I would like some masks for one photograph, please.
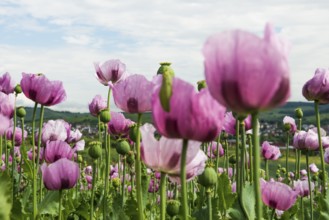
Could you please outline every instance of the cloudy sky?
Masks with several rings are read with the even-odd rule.
[[[37,73],[43,73],[52,80],[62,80],[67,93],[67,101],[53,108],[58,109],[84,112],[88,111],[87,105],[96,94],[107,95],[107,88],[99,83],[94,76],[93,61],[103,62],[109,59],[119,59],[125,63],[129,72],[143,74],[150,80],[159,67],[159,62],[170,61],[178,77],[194,83],[199,80],[204,78],[202,48],[207,37],[213,33],[236,28],[247,30],[261,36],[266,22],[269,21],[275,24],[277,33],[288,40],[292,45],[290,56],[292,101],[305,101],[300,92],[303,84],[313,76],[316,67],[329,67],[329,1],[325,0],[320,1],[298,0],[255,1],[181,0],[157,0],[153,1],[145,0],[133,1],[118,0],[0,0],[0,73],[9,72],[16,81],[20,81],[22,72]],[[28,100],[20,98],[20,103],[27,105],[32,105]]]

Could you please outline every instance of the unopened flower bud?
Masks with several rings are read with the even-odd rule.
[[[173,217],[179,213],[180,206],[180,202],[176,200],[170,200],[167,202],[167,206],[166,210],[167,214],[171,217]]]
[[[314,182],[318,181],[318,176],[317,175],[313,175],[312,178],[312,179]]]
[[[135,155],[133,151],[129,151],[127,155],[127,156],[126,160],[129,165],[133,165],[135,161]]]
[[[286,168],[281,168],[281,171],[284,175],[286,172]]]
[[[204,171],[201,175],[198,176],[198,181],[202,186],[207,187],[213,187],[217,182],[217,174],[214,168],[210,166],[206,166],[205,170]]]
[[[296,108],[295,111],[295,116],[299,119],[303,118],[303,112],[301,108]]]
[[[101,111],[100,114],[100,118],[101,122],[106,123],[108,123],[110,121],[111,117],[110,111],[107,109],[105,109]]]
[[[112,182],[113,187],[118,188],[120,186],[121,182],[120,178],[117,177],[113,179]]]
[[[89,145],[90,146],[88,152],[90,157],[96,160],[97,159],[101,156],[102,152],[101,143],[97,141],[92,141],[94,142],[90,142]]]
[[[200,91],[205,88],[207,87],[206,82],[205,80],[202,80],[197,82],[198,90],[199,91]]]
[[[24,107],[21,106],[17,108],[16,111],[16,115],[20,118],[24,118],[26,114],[26,111]]]
[[[100,130],[101,132],[105,131],[105,125],[102,121],[100,124]]]
[[[125,140],[119,140],[116,144],[116,150],[118,154],[125,155],[130,151],[130,147],[129,143]]]
[[[11,149],[13,146],[13,145],[12,141],[7,141],[7,146],[6,144],[7,148],[7,149]]]
[[[83,158],[82,155],[78,155],[78,158],[77,159],[78,163],[82,163],[83,162]]]
[[[230,155],[229,162],[231,164],[235,164],[236,162],[236,158],[233,154],[231,157]]]
[[[132,125],[129,130],[129,137],[132,141],[136,143],[137,141],[137,131],[138,131],[137,129],[137,125]]]
[[[17,84],[14,89],[15,93],[18,94],[22,93],[22,89],[20,85],[18,84]]]
[[[291,129],[291,124],[287,123],[285,123],[283,127],[284,131],[290,131]]]

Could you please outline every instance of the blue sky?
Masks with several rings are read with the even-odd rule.
[[[152,1],[142,0],[138,1],[118,0],[58,0],[54,1],[38,0],[0,0],[0,73],[9,72],[16,81],[20,81],[22,72],[43,73],[52,80],[62,80],[68,95],[67,100],[54,109],[88,112],[87,105],[96,94],[107,95],[107,88],[102,85],[95,79],[93,61],[103,62],[109,59],[119,59],[125,63],[129,72],[144,74],[149,80],[157,72],[159,62],[166,61],[171,61],[177,76],[192,83],[204,78],[203,69],[203,57],[201,51],[204,42],[211,34],[226,30],[239,28],[253,32],[261,36],[266,22],[271,21],[275,26],[278,34],[289,41],[292,46],[289,58],[291,71],[291,101],[304,101],[301,92],[302,85],[312,77],[317,67],[329,67],[329,4],[327,0],[311,1],[307,0],[247,1],[238,0],[226,1],[209,0],[205,1],[189,0],[160,0]],[[30,101],[20,96],[19,102],[24,105],[33,105]]]

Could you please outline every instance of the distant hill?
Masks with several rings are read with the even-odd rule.
[[[288,102],[283,106],[270,111],[264,112],[260,114],[260,120],[264,122],[275,123],[282,123],[283,117],[288,116],[295,117],[295,109],[299,107],[302,108],[304,115],[303,124],[315,124],[314,105],[312,102]],[[44,120],[46,121],[52,119],[63,119],[74,125],[79,124],[84,124],[97,125],[97,118],[93,117],[88,113],[78,113],[66,111],[55,111],[48,108],[45,108]],[[321,125],[329,124],[329,105],[320,105],[321,121]],[[152,118],[151,113],[144,113],[141,121],[152,123]],[[26,122],[31,122],[32,118],[32,114],[33,108],[27,107],[26,109],[27,113]],[[138,120],[137,119],[137,115],[125,113],[126,117],[134,121]],[[39,115],[39,110],[38,108],[36,118],[38,121]]]

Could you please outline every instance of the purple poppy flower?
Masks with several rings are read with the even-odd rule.
[[[57,140],[66,141],[68,136],[68,123],[63,120],[59,119],[57,120],[50,120],[46,123],[44,123],[42,131],[42,135],[41,139],[43,144],[45,144],[49,141],[55,141]]]
[[[305,169],[301,169],[303,170],[300,170],[300,174],[303,176],[306,176],[307,175],[307,171]]]
[[[173,78],[172,93],[170,100],[170,111],[168,112],[164,110],[161,104],[159,93],[161,84],[157,84],[152,96],[152,115],[155,126],[161,135],[163,135],[169,138],[178,138],[194,140],[205,142],[212,141],[220,132],[223,126],[225,108],[215,101],[210,94],[207,88],[203,89],[198,93],[197,93],[192,85],[178,78]]]
[[[10,118],[12,118],[14,114],[15,103],[15,99],[14,94],[10,94],[8,95],[2,92],[0,92],[0,114],[1,114]]]
[[[0,136],[4,135],[7,130],[11,125],[11,120],[6,116],[4,116],[1,112],[0,115]]]
[[[219,157],[225,156],[224,155],[224,150],[221,144],[219,143],[218,142],[219,146],[219,150],[217,153],[217,142],[214,142],[214,141],[210,143],[210,146],[208,146],[207,151],[207,156],[212,158],[216,158],[218,153]]]
[[[126,65],[119,60],[108,60],[101,65],[97,62],[94,63],[94,65],[96,73],[96,77],[100,83],[104,84],[103,85],[107,86],[109,82],[115,83],[121,79],[121,78],[124,74],[126,70]]]
[[[325,151],[324,155],[324,159],[327,164],[329,164],[329,148],[326,148]]]
[[[290,126],[290,131],[291,133],[295,133],[297,131],[297,127],[295,121],[295,119],[289,116],[285,116],[283,119],[283,124],[289,124]]]
[[[92,176],[88,175],[86,175],[85,178],[88,184],[92,184]]]
[[[92,115],[96,117],[97,117],[101,110],[107,109],[107,100],[106,100],[100,95],[96,95],[93,99],[89,105],[89,110],[91,114]]]
[[[267,23],[265,30],[263,39],[251,33],[239,30],[221,33],[209,37],[203,48],[206,82],[212,96],[222,104],[235,112],[242,113],[249,113],[255,111],[270,109],[278,106],[284,104],[290,95],[289,69],[288,64],[286,45],[282,40],[278,39],[272,26]]]
[[[62,102],[66,99],[66,93],[63,87],[63,85],[61,81],[51,81],[47,79],[44,75],[32,74],[22,73],[23,77],[20,84],[23,92],[25,96],[33,101],[45,106],[52,106],[58,104]]]
[[[91,175],[92,173],[92,166],[88,165],[90,166],[85,167],[84,169],[84,173],[88,175]]]
[[[73,145],[73,150],[74,152],[79,151],[83,151],[85,148],[85,140],[81,140],[77,142],[76,142],[74,146]]]
[[[226,168],[218,167],[218,172],[219,174],[226,173]],[[233,174],[233,168],[229,167],[228,170],[228,174],[229,178],[232,178]]]
[[[315,163],[313,163],[309,165],[309,168],[312,173],[317,173],[319,170]]]
[[[141,113],[151,111],[152,107],[151,102],[151,97],[153,89],[153,83],[149,81],[142,75],[135,74],[129,76],[125,79],[117,83],[112,86],[113,92],[114,101],[117,107],[126,112],[133,113]]]
[[[297,198],[298,193],[293,190],[287,185],[280,182],[270,181],[263,184],[262,189],[262,199],[265,205],[269,206],[270,208],[277,209],[282,211],[286,211],[287,210],[294,205],[295,202]]]
[[[294,136],[293,142],[293,146],[298,149],[303,150],[307,150],[305,149],[312,150],[317,150],[319,147],[318,140],[318,136],[317,132],[313,129],[309,129],[307,132],[303,131],[297,131]]]
[[[75,152],[71,149],[70,145],[63,141],[58,140],[56,141],[48,141],[45,150],[45,159],[48,163],[52,163],[62,158],[64,158],[71,159],[74,153]]]
[[[73,143],[77,142],[82,138],[82,134],[79,129],[75,129],[77,130],[71,130],[68,137],[66,141],[69,143]]]
[[[74,187],[77,182],[80,175],[79,165],[76,163],[65,158],[62,158],[53,163],[52,163],[47,166],[45,162],[41,167],[42,174],[43,180],[45,187],[49,190],[56,190],[69,189]]]
[[[9,73],[7,72],[1,76],[0,79],[0,92],[2,92],[6,94],[9,94],[14,92],[15,86],[16,86],[14,81],[12,79]]]
[[[233,115],[232,112],[228,112],[224,114],[226,115],[225,116],[224,121],[223,130],[229,134],[234,135],[236,135],[236,120]],[[247,131],[251,129],[252,129],[251,116],[252,115],[248,115],[246,119],[244,120],[245,126],[245,130]]]
[[[126,119],[122,113],[115,112],[111,112],[111,119],[109,123],[108,124],[108,132],[113,135],[118,136],[125,136],[128,134],[129,130],[130,127],[135,123],[129,119]]]
[[[329,69],[319,68],[315,70],[315,74],[312,79],[311,79],[304,84],[302,91],[304,97],[309,101],[319,101],[320,104],[325,104],[329,103],[329,82],[328,84],[329,76]]]
[[[154,193],[158,191],[159,189],[159,184],[157,183],[155,183],[154,179],[150,179],[149,187],[148,188],[148,192],[150,193]]]
[[[273,145],[270,145],[269,142],[265,141],[264,141],[262,145],[262,154],[265,159],[270,160],[276,160],[280,157],[281,153],[279,148]]]
[[[39,157],[39,163],[43,161],[44,157],[44,148],[40,148]],[[33,154],[32,147],[27,153],[29,160],[31,160],[32,162],[33,158]],[[35,160],[37,160],[37,145],[34,149],[35,153]]]
[[[304,197],[308,196],[310,193],[308,182],[308,180],[306,179],[304,180],[300,180],[294,181],[293,186],[293,190],[297,192],[300,195],[298,196]],[[311,182],[311,189],[313,192],[314,188],[314,184],[315,183]]]
[[[175,182],[180,183],[180,165],[182,145],[182,139],[169,139],[163,136],[161,137],[159,141],[154,137],[155,128],[150,124],[146,124],[141,127],[141,133],[143,142],[141,148],[141,158],[146,165],[154,170],[161,172],[167,173],[171,181]],[[203,171],[205,167],[205,162],[207,158],[203,151],[199,149],[201,144],[202,143],[194,141],[188,141],[188,149],[186,163],[186,167],[187,181],[193,179],[196,175],[200,175]]]
[[[15,146],[20,146],[22,143],[22,129],[18,127],[16,127],[15,130],[15,138],[14,136],[15,142]],[[13,127],[9,127],[11,128],[8,128],[6,132],[6,136],[7,140],[12,140],[13,138]],[[27,137],[27,131],[24,130],[24,139],[28,138]]]

